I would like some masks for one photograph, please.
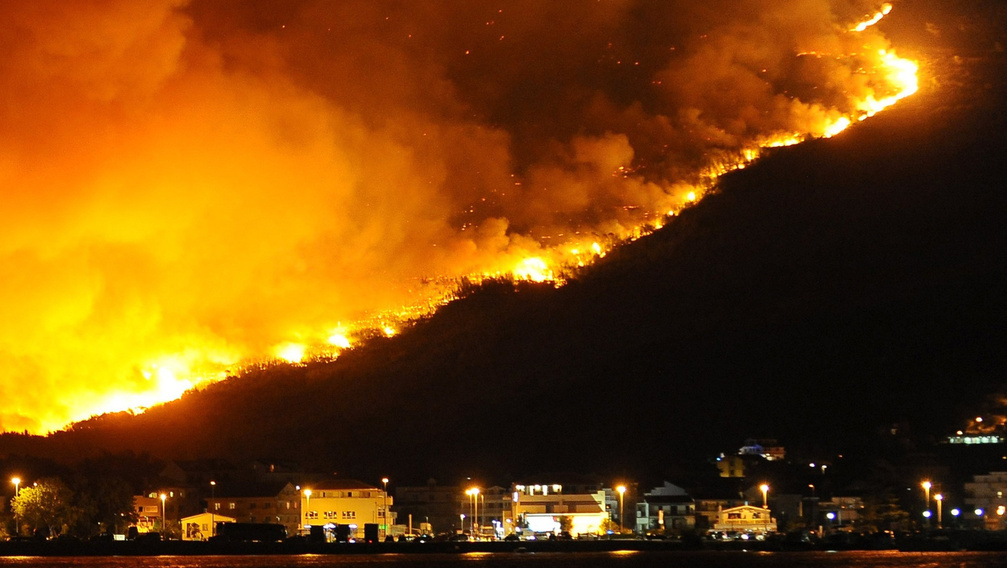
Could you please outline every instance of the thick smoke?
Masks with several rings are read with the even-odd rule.
[[[887,46],[877,29],[851,35],[850,25],[878,5],[820,0],[474,2],[470,0],[305,2],[80,0],[1,3],[0,116],[0,364],[0,429],[43,431],[100,411],[178,395],[172,376],[225,371],[243,360],[263,356],[285,341],[320,344],[340,325],[422,300],[422,279],[511,269],[521,259],[571,240],[605,240],[681,206],[686,192],[708,168],[779,132],[810,132],[850,109],[851,100],[879,89],[856,55]]]

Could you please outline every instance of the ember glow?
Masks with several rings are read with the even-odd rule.
[[[85,0],[70,2],[2,2],[0,140],[0,396],[0,429],[45,432],[100,412],[149,406],[264,361],[300,362],[334,357],[371,336],[390,336],[449,299],[459,278],[501,276],[562,283],[566,269],[588,264],[619,243],[661,227],[710,189],[713,178],[757,159],[761,149],[839,133],[916,91],[916,63],[899,58],[880,30],[893,8],[849,0],[690,0],[575,2],[359,1]]]

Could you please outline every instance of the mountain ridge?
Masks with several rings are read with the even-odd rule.
[[[966,416],[980,399],[1002,386],[1005,297],[1004,173],[998,163],[1005,150],[1002,79],[1003,54],[989,54],[980,62],[960,65],[966,85],[937,85],[837,137],[772,151],[753,165],[722,177],[715,191],[659,231],[622,246],[563,286],[489,281],[393,338],[377,338],[332,362],[274,366],[217,383],[131,417],[125,413],[94,417],[46,437],[0,434],[0,452],[51,455],[69,459],[104,451],[147,451],[162,457],[250,459],[267,455],[296,461],[316,470],[373,478],[392,472],[400,479],[467,476],[518,476],[545,470],[659,475],[674,464],[736,447],[747,437],[774,437],[794,451],[873,451],[894,424],[909,424],[921,440],[933,440]]]

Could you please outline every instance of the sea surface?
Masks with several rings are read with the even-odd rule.
[[[682,552],[539,553],[389,554],[350,555],[204,556],[19,557],[14,556],[0,557],[0,568],[7,567],[181,568],[291,568],[300,567],[343,568],[417,567],[478,568],[513,567],[524,568],[746,568],[897,568],[901,567],[946,568],[970,568],[1007,567],[1007,552],[901,552],[891,551],[813,552],[766,552],[722,551]]]

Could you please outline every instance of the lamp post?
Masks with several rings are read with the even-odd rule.
[[[302,513],[304,519],[302,522],[302,527],[307,526],[307,523],[310,506],[310,497],[313,492],[309,489],[305,489],[303,492],[306,500],[306,504],[304,509]]]
[[[624,500],[624,495],[626,491],[626,485],[619,485],[616,489],[619,494],[620,509],[619,518],[619,531],[620,535],[622,534],[624,529],[623,522]]]
[[[478,535],[481,530],[481,524],[479,521],[479,503],[478,503],[480,492],[479,488],[473,488],[473,521],[474,525],[473,536],[473,540],[478,540]]]
[[[472,538],[475,539],[477,532],[478,499],[480,491],[476,486],[467,490],[466,494],[472,498],[472,516],[471,520],[472,534]]]
[[[161,529],[166,537],[166,510],[165,505],[167,497],[165,493],[161,493],[160,498],[162,505],[161,509],[162,525]]]
[[[763,499],[763,507],[764,509],[768,508],[768,492],[769,488],[770,488],[768,484],[763,483],[760,487],[762,493]]]
[[[921,483],[921,487],[925,490],[925,509],[929,512],[930,500],[930,490],[933,484],[928,480],[926,480]],[[930,518],[931,517],[927,516],[928,524],[930,523]]]
[[[216,484],[214,480],[210,480],[211,492],[211,504],[210,508],[211,516],[211,526],[210,524],[211,537],[215,535],[215,516],[214,512],[215,502],[215,486]]]
[[[937,493],[934,497],[937,504],[937,510],[938,528],[942,528],[942,506],[943,496],[941,493]]]
[[[383,539],[387,538],[388,532],[388,516],[387,493],[387,485],[389,481],[389,477],[384,477],[381,479],[383,486],[383,532],[382,537]]]
[[[12,483],[15,484],[15,498],[19,497],[19,485],[22,480],[18,477],[13,477],[11,480]],[[16,512],[15,510],[14,518],[15,524],[15,534],[18,535],[20,534]]]

